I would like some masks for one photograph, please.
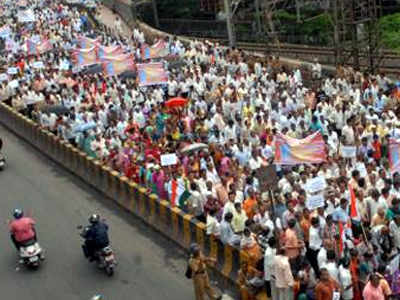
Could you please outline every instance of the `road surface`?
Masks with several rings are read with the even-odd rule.
[[[4,142],[4,152],[9,163],[4,171],[0,172],[0,186],[1,190],[0,203],[0,291],[2,300],[26,299],[39,300],[88,300],[96,293],[104,295],[106,300],[157,300],[161,299],[186,300],[194,299],[191,282],[184,277],[185,265],[185,255],[174,244],[127,213],[64,170],[9,132],[0,126],[0,136]],[[6,222],[11,216],[11,211],[17,207],[21,207],[27,212],[31,212],[37,220],[37,229],[40,243],[46,250],[47,259],[38,271],[30,271],[23,268],[17,269],[17,256],[9,238]],[[111,241],[119,263],[113,278],[109,278],[101,271],[84,259],[81,249],[81,242],[76,225],[87,223],[87,217],[92,213],[97,213],[106,218],[110,228]]]

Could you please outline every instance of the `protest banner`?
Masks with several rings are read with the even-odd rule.
[[[308,180],[305,187],[307,192],[312,194],[323,190],[326,188],[326,181],[324,177],[323,176],[319,176]]]
[[[42,102],[42,100],[40,100],[36,98],[37,99],[33,98],[29,98],[25,100],[26,105],[36,104],[37,103]]]
[[[306,163],[313,164],[313,163],[318,164],[326,161],[326,146],[321,133],[319,131],[310,135],[303,139],[297,139],[281,134],[277,134],[275,141],[275,158],[274,162],[278,165],[291,165],[302,164]]]
[[[366,168],[364,164],[358,164],[356,168],[360,173],[360,176],[363,177],[367,177],[368,173]]]
[[[35,15],[33,10],[31,9],[27,9],[25,10],[19,10],[17,15],[18,19],[18,22],[23,23],[31,22],[35,22]]]
[[[18,73],[18,69],[14,67],[10,67],[9,69],[8,67],[7,74],[14,75]]]
[[[146,64],[138,64],[137,66],[138,72],[139,86],[145,86],[162,84],[166,84],[168,81],[168,76],[166,71],[162,63],[150,63]]]
[[[171,154],[164,154],[160,156],[161,166],[165,166],[176,165],[178,161],[177,157],[175,153]]]
[[[319,193],[319,194],[307,196],[306,205],[306,206],[309,210],[313,210],[317,208],[322,207],[325,205],[325,201],[323,193]]]
[[[5,39],[10,36],[11,32],[11,30],[10,26],[6,25],[5,25],[0,28],[0,37],[4,39]]]
[[[341,146],[340,150],[341,156],[341,157],[346,158],[352,158],[356,157],[357,146]]]
[[[0,75],[0,82],[7,81],[8,79],[8,75],[4,73],[3,73],[1,74]]]
[[[43,69],[44,67],[44,65],[42,61],[38,61],[36,62],[35,62],[32,64],[33,68],[38,69]]]

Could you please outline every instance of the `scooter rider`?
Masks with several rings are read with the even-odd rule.
[[[9,225],[11,236],[11,238],[17,250],[19,251],[20,247],[26,242],[33,239],[36,241],[36,232],[34,228],[35,222],[32,218],[24,217],[24,212],[20,209],[14,209],[13,214],[15,220],[11,221]]]
[[[91,225],[88,227],[83,236],[85,239],[85,243],[83,249],[85,256],[89,258],[91,261],[95,259],[95,253],[100,250],[101,250],[109,245],[108,229],[108,225],[100,221],[100,216],[96,214],[90,215],[89,221]]]

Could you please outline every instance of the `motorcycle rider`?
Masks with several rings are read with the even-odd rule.
[[[91,225],[86,229],[83,235],[85,239],[85,243],[83,246],[83,250],[86,257],[91,261],[96,260],[95,253],[110,245],[109,244],[108,229],[108,225],[101,221],[99,215],[95,214],[90,216],[89,221]]]
[[[34,228],[35,222],[32,218],[24,217],[24,212],[20,209],[14,209],[13,214],[15,220],[11,221],[9,225],[10,232],[11,234],[11,238],[17,250],[19,251],[20,247],[26,242],[33,239],[36,241],[36,232]]]

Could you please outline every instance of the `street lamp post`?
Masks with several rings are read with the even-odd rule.
[[[262,31],[261,20],[260,9],[260,5],[259,0],[255,0],[255,9],[256,15],[257,29],[257,33],[261,33]]]
[[[235,33],[234,30],[232,20],[232,12],[231,1],[229,0],[224,0],[224,6],[225,10],[227,27],[229,42],[229,46],[231,47],[235,47],[236,43]]]
[[[152,0],[151,3],[152,1],[153,15],[156,28],[160,28],[159,20],[158,15],[157,5],[156,0]]]

